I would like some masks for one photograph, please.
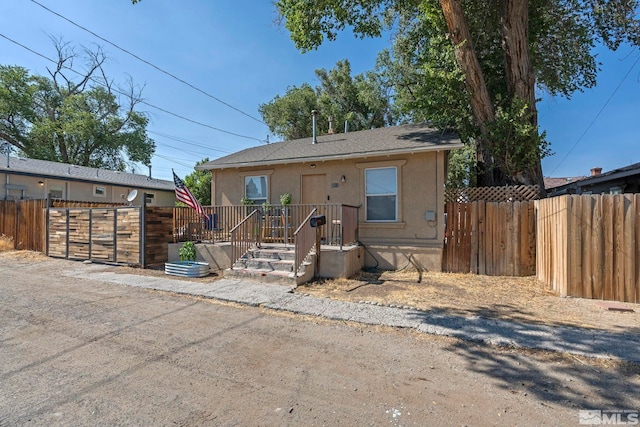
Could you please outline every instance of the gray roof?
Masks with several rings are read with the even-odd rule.
[[[9,166],[7,169],[7,161],[5,156],[0,156],[0,173],[9,172],[15,174],[61,179],[75,181],[90,182],[131,187],[173,191],[175,188],[173,181],[154,179],[149,179],[147,175],[133,174],[124,172],[93,168],[68,164],[49,161],[32,159],[11,157],[9,159]]]
[[[424,124],[413,124],[359,131],[318,136],[316,145],[312,143],[312,137],[263,145],[243,150],[211,161],[195,167],[200,170],[221,169],[237,167],[260,166],[289,163],[335,160],[349,158],[361,158],[373,156],[443,150],[449,150],[462,147],[460,140],[455,134],[441,131],[431,128]]]

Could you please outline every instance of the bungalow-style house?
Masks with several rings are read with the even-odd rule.
[[[127,203],[127,197],[133,190],[137,190],[136,198],[130,201],[134,204],[141,204],[144,193],[148,204],[162,206],[173,206],[175,202],[175,187],[173,181],[154,179],[144,175],[67,164],[41,160],[2,156],[0,160],[0,182],[2,183],[0,199],[39,199],[52,198],[88,202]]]
[[[338,239],[345,226],[345,217],[330,212],[345,212],[344,207],[352,208],[354,222],[357,228],[357,240],[364,248],[364,266],[386,269],[398,269],[411,262],[420,264],[430,270],[440,271],[444,231],[444,190],[448,152],[463,145],[456,135],[431,128],[425,124],[413,124],[345,133],[331,134],[257,146],[196,166],[200,170],[210,170],[212,174],[211,194],[213,206],[239,205],[242,201],[259,207],[264,204],[280,205],[280,195],[291,194],[292,206],[318,207],[320,213],[327,213],[326,224],[322,228],[322,243],[331,244]],[[295,230],[300,224],[300,218],[284,221],[291,230]],[[270,224],[265,224],[268,236]],[[337,206],[337,210],[328,209]]]
[[[604,173],[602,173],[602,168],[597,167],[590,170],[590,176],[573,179],[559,185],[554,186],[552,181],[547,181],[550,179],[545,177],[545,184],[549,196],[555,196],[567,194],[612,194],[635,193],[640,192],[640,162]]]

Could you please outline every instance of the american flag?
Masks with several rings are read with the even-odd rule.
[[[199,201],[195,197],[188,188],[182,180],[172,170],[174,179],[176,198],[178,201],[183,203],[195,210],[204,217],[208,219],[208,217]]]

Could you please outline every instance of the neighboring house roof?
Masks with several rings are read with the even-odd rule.
[[[545,189],[549,190],[569,184],[582,180],[586,178],[586,176],[580,176],[578,177],[561,177],[555,178],[545,177],[544,180]]]
[[[174,191],[175,187],[173,181],[162,180],[150,178],[145,175],[108,170],[34,159],[9,157],[9,167],[7,167],[7,161],[5,157],[0,157],[0,173],[8,172],[14,174],[51,178],[74,181],[91,182],[147,189]]]
[[[635,163],[630,165],[603,173],[599,173],[600,168],[593,168],[591,176],[572,178],[545,178],[545,188],[555,195],[566,194],[564,193],[574,194],[580,194],[584,191],[591,191],[600,184],[611,182],[618,180],[632,181],[637,180],[640,175],[640,163]],[[561,182],[558,180],[565,180],[567,181]]]
[[[458,137],[452,133],[440,131],[429,127],[425,124],[413,124],[344,133],[322,135],[317,137],[317,144],[312,144],[312,137],[263,145],[243,150],[211,161],[195,167],[199,170],[221,169],[239,167],[274,165],[278,164],[334,160],[349,158],[362,158],[372,156],[456,149],[463,146]]]
[[[630,165],[607,172],[598,174],[599,175],[587,177],[578,184],[581,186],[589,185],[607,181],[626,177],[640,174],[640,163],[635,163]]]

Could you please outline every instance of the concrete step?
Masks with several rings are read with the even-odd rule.
[[[293,267],[294,261],[290,260],[271,259],[259,258],[248,258],[246,259],[241,259],[240,261],[243,266],[248,269],[269,269],[277,271],[284,271],[289,272],[293,271]]]
[[[256,258],[268,258],[272,259],[295,260],[295,251],[293,248],[287,249],[289,248],[262,248],[250,250],[247,254],[249,257]]]
[[[239,267],[235,267],[231,269],[225,270],[225,277],[240,279],[247,279],[270,283],[278,283],[296,286],[298,284],[292,272],[281,271],[265,269],[248,269]]]

